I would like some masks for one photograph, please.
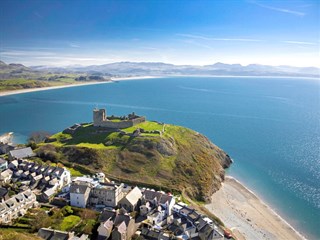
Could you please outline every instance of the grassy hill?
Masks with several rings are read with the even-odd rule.
[[[45,144],[43,142],[37,150],[38,155],[42,158],[55,162],[59,161],[66,164],[73,164],[82,166],[86,169],[94,171],[102,171],[106,173],[108,177],[122,181],[138,183],[155,187],[177,191],[185,190],[194,199],[205,201],[209,199],[213,192],[220,188],[224,175],[224,168],[229,166],[231,161],[228,155],[222,150],[209,141],[206,137],[190,129],[178,126],[147,121],[130,128],[124,129],[120,132],[114,132],[95,127],[91,124],[84,124],[73,134],[62,132],[56,134],[47,139]],[[138,128],[143,130],[138,136],[131,136]]]
[[[95,81],[108,81],[110,78],[97,73],[93,74],[61,73],[55,73],[43,71],[37,71],[27,67],[21,64],[7,64],[1,61],[0,62],[0,91],[5,91],[25,89],[46,87],[64,85],[75,84],[84,82]]]

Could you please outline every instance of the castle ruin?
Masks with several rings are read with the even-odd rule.
[[[121,117],[113,116],[107,117],[107,114],[105,109],[99,109],[95,108],[93,111],[93,125],[96,127],[100,127],[116,129],[122,129],[131,127],[146,121],[146,118],[142,116],[137,116],[133,111],[133,113],[126,116]]]

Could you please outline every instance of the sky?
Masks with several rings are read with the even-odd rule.
[[[220,62],[232,64],[239,63],[243,65],[254,64],[303,66],[315,66],[320,67],[320,49],[319,45],[320,27],[320,1],[316,0],[208,0],[104,0],[0,0],[0,60],[9,63],[21,63],[28,66],[43,65],[57,66],[78,65],[93,65],[124,61],[145,62],[163,62],[181,65],[208,65]]]

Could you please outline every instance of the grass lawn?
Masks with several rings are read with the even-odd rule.
[[[163,125],[159,124],[160,123],[150,121],[146,121],[146,122],[141,123],[129,128],[123,129],[125,132],[130,133],[134,132],[137,128],[141,128],[145,130],[146,131],[162,131],[163,127]]]
[[[131,136],[126,135],[122,136],[117,132],[97,132],[97,129],[91,124],[86,124],[77,130],[73,135],[60,132],[51,136],[51,139],[56,139],[56,141],[48,143],[58,147],[74,145],[79,147],[83,147],[97,149],[116,149],[123,146],[127,143]],[[141,128],[148,132],[155,131],[163,131],[163,125],[156,122],[147,121],[128,128],[122,130],[127,133],[133,133],[137,128]],[[142,133],[141,136],[152,137],[160,134],[148,133]]]
[[[81,220],[82,219],[78,216],[74,215],[70,215],[70,216],[65,217],[61,223],[59,229],[60,227],[60,230],[64,231],[68,231],[70,230],[78,224]]]
[[[73,168],[71,168],[65,167],[70,171],[71,175],[71,176],[76,177],[81,176],[85,175],[83,174],[79,171]]]

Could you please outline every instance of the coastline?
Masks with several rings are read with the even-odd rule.
[[[312,80],[320,80],[319,78],[307,77],[290,77],[284,76],[286,77],[270,76],[235,76],[221,75],[223,76],[217,75],[170,75],[166,76],[145,76],[123,77],[114,77],[109,81],[102,81],[104,82],[99,81],[80,83],[63,85],[47,87],[39,88],[23,89],[13,90],[9,90],[1,92],[0,93],[0,97],[5,96],[20,94],[24,93],[41,91],[57,89],[73,87],[90,85],[103,84],[116,82],[120,81],[137,80],[141,80],[157,78],[174,77],[212,77],[214,78],[219,77],[224,78],[222,77],[229,78],[227,77],[248,78],[262,78],[266,77],[273,78],[304,78]]]
[[[11,90],[0,92],[0,97],[5,96],[20,94],[25,93],[42,91],[65,88],[82,86],[91,85],[102,84],[113,83],[119,81],[137,80],[141,79],[141,80],[154,78],[158,78],[159,77],[151,76],[143,76],[139,77],[127,77],[111,78],[111,80],[109,81],[102,81],[104,82],[99,81],[89,82],[72,84],[55,86],[39,88],[21,89],[15,90]]]
[[[265,240],[270,239],[289,239],[296,240],[301,239],[306,240],[306,238],[302,235],[265,203],[260,199],[249,189],[233,177],[227,176],[220,190],[213,194],[211,199],[211,203],[204,206],[208,209],[208,210],[221,219],[227,227],[231,229],[236,237],[240,240],[244,239],[249,240],[261,239]]]

